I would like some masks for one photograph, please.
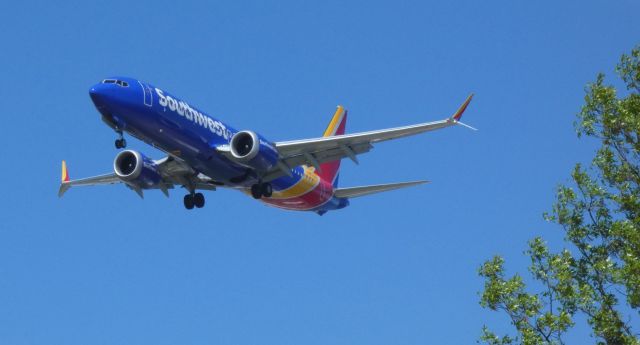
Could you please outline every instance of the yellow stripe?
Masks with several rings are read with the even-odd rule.
[[[63,183],[69,179],[68,175],[67,166],[66,168],[66,163],[63,159],[62,164],[62,170],[61,177]]]
[[[335,112],[331,121],[324,133],[323,135],[324,137],[331,136],[335,134],[336,130],[340,123],[342,119],[344,112],[344,107],[340,105],[338,105],[336,112]]]
[[[309,192],[318,185],[319,181],[319,176],[314,173],[313,170],[303,165],[304,169],[304,177],[298,182],[291,187],[285,190],[279,191],[274,191],[271,199],[283,199],[292,198],[300,196]]]

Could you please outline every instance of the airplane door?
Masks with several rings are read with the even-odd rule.
[[[143,100],[144,104],[150,107],[152,106],[152,99],[153,101],[152,95],[151,88],[146,84],[139,82],[143,90],[144,98]]]

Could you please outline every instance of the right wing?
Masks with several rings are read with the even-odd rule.
[[[471,101],[473,94],[471,94],[453,115],[446,119],[432,122],[387,129],[349,134],[290,141],[275,143],[275,147],[280,156],[277,167],[267,174],[265,180],[274,179],[288,172],[290,168],[304,164],[314,166],[319,172],[321,163],[337,160],[344,158],[349,158],[357,163],[357,155],[368,152],[374,143],[405,137],[456,125],[460,125],[476,130],[460,121],[463,113]]]
[[[162,180],[156,187],[168,196],[168,189],[173,189],[175,185],[184,186],[191,190],[199,189],[202,190],[215,190],[217,185],[212,179],[202,174],[196,174],[194,170],[187,164],[181,160],[172,156],[169,156],[156,161]],[[62,174],[61,183],[58,195],[61,198],[67,190],[73,186],[90,186],[123,183],[143,198],[143,190],[132,184],[127,183],[119,178],[115,173],[106,174],[73,180],[70,179],[67,167],[66,162],[62,160]]]
[[[73,186],[87,186],[108,184],[112,184],[121,183],[122,181],[117,177],[115,173],[101,175],[85,178],[74,180],[70,180],[66,163],[63,159],[62,164],[62,174],[61,183],[58,195],[61,198],[67,190]]]

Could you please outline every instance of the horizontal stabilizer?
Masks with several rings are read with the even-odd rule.
[[[425,180],[421,180],[417,181],[395,183],[374,185],[356,187],[344,188],[340,188],[336,190],[334,196],[340,198],[353,198],[367,195],[382,192],[413,186],[430,182]]]

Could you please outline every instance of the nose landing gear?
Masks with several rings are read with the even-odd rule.
[[[123,138],[115,140],[115,147],[118,149],[125,148],[126,146],[126,140]]]
[[[122,131],[117,131],[118,135],[119,133],[119,138],[115,140],[115,145],[116,149],[118,149],[125,148],[127,144],[125,139],[124,139]]]

